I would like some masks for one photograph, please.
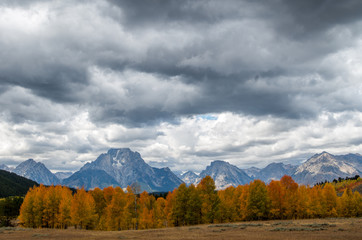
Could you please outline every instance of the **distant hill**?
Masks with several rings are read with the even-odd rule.
[[[24,177],[18,176],[17,174],[9,172],[4,170],[0,170],[0,198],[2,198],[10,196],[18,196],[25,195],[29,189],[29,188],[34,186],[34,185],[38,186],[39,184],[34,181],[31,180]]]

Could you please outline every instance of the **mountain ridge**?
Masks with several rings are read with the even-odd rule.
[[[19,164],[13,171],[15,173],[20,176],[22,176],[42,184],[47,185],[52,185],[52,184],[56,185],[61,183],[61,181],[52,173],[50,171],[43,163],[34,161],[33,159],[29,159]]]
[[[140,185],[141,189],[150,192],[154,192],[171,191],[183,182],[168,168],[155,168],[150,166],[144,161],[139,153],[131,151],[129,148],[111,148],[105,153],[100,154],[98,158],[95,161],[85,164],[81,169],[70,177],[63,180],[66,185],[72,187],[79,187],[79,181],[86,181],[88,182],[83,182],[87,189],[98,187],[101,183],[99,178],[97,181],[97,174],[92,177],[85,177],[84,172],[92,170],[99,170],[103,171],[102,173],[112,185],[116,185],[125,188],[133,183],[137,183]],[[75,174],[80,177],[74,177]]]
[[[359,154],[333,155],[327,152],[318,153],[313,155],[299,166],[295,166],[288,164],[274,162],[261,169],[253,167],[246,169],[241,169],[227,162],[220,160],[215,160],[199,174],[189,171],[182,174],[178,177],[167,167],[163,168],[157,168],[149,166],[142,158],[138,152],[134,152],[128,148],[111,148],[105,153],[100,154],[95,161],[87,163],[76,172],[72,174],[60,172],[54,174],[49,171],[43,163],[37,162],[32,159],[29,159],[21,163],[14,169],[1,164],[0,169],[4,169],[46,185],[57,184],[63,184],[72,187],[83,187],[90,189],[97,187],[118,186],[125,187],[137,181],[143,190],[160,192],[165,191],[171,191],[184,181],[188,185],[193,184],[197,185],[204,176],[210,175],[214,180],[218,189],[249,183],[252,179],[259,179],[267,183],[273,180],[279,180],[282,176],[287,175],[292,176],[295,181],[300,184],[311,185],[319,182],[328,181],[341,177],[351,177],[362,174],[362,156]],[[63,179],[57,179],[57,175]]]

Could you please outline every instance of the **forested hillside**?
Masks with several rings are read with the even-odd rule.
[[[347,188],[351,189],[353,193],[354,192],[356,191],[362,194],[362,178],[358,175],[354,176],[356,177],[350,177],[334,179],[332,182],[330,182],[335,188],[337,192],[337,195],[342,195]],[[319,183],[317,184],[323,187],[326,183],[330,183],[326,181],[326,182]]]
[[[323,186],[308,187],[303,185],[299,186],[291,177],[285,176],[279,181],[272,181],[267,185],[258,179],[248,184],[236,187],[230,187],[224,190],[216,191],[213,179],[207,175],[197,186],[181,184],[178,188],[168,194],[166,198],[160,197],[156,199],[146,192],[136,195],[130,186],[125,193],[120,187],[109,187],[102,190],[98,188],[88,192],[81,188],[73,195],[68,188],[60,186],[43,187],[33,187],[26,196],[20,211],[20,223],[26,227],[66,228],[70,226],[85,229],[114,230],[159,228],[164,227],[212,223],[230,222],[248,220],[319,218],[328,217],[362,217],[362,199],[360,194],[347,188],[341,197],[338,197],[332,184],[328,183]]]
[[[16,175],[18,174],[8,172],[4,170],[0,170],[0,198],[2,198],[10,196],[23,196],[28,192],[29,188],[33,187],[34,185],[37,186],[39,185],[35,182],[26,178]]]

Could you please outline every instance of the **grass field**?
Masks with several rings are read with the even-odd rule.
[[[149,230],[143,230],[133,231],[135,230],[109,232],[105,231],[93,231],[70,229],[65,230],[47,229],[4,228],[0,228],[0,239],[5,239],[9,240],[16,239],[79,239],[93,240],[98,239],[106,240],[115,239],[145,239],[149,240],[170,239],[195,239],[199,240],[206,239],[223,239],[227,240],[234,239],[299,239],[307,240],[336,239],[362,239],[362,218],[350,218],[348,219],[319,219],[297,220],[287,220],[283,221],[279,220],[271,221],[245,222],[225,224],[200,225],[194,226],[169,228]]]

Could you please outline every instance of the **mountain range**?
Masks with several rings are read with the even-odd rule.
[[[241,169],[227,162],[219,160],[214,161],[199,174],[189,171],[177,176],[168,168],[155,168],[150,166],[144,161],[139,153],[131,151],[129,148],[118,148],[116,149],[109,149],[107,153],[103,153],[94,161],[86,164],[78,171],[74,173],[68,172],[59,172],[54,174],[48,170],[44,164],[30,159],[23,162],[14,169],[10,168],[4,164],[0,165],[0,169],[12,172],[35,181],[46,185],[57,184],[62,184],[73,188],[84,187],[87,189],[92,189],[96,187],[102,188],[110,186],[119,186],[124,188],[134,183],[138,183],[142,191],[145,190],[149,192],[161,192],[170,191],[177,187],[184,181],[187,185],[194,184],[198,184],[202,178],[208,175],[214,179],[217,189],[223,189],[229,186],[234,186],[246,184],[256,178],[268,183],[272,180],[279,180],[283,175],[288,175],[292,176],[294,180],[300,184],[310,185],[327,180],[328,181],[341,177],[349,177],[362,174],[362,156],[359,154],[333,155],[326,152],[316,154],[299,166],[281,163],[272,163],[261,169],[254,167],[246,169]]]
[[[334,155],[324,152],[316,154],[299,166],[281,163],[272,163],[261,169],[254,167],[242,170],[224,161],[215,161],[198,175],[191,171],[185,173],[179,176],[187,185],[196,184],[206,175],[212,176],[218,189],[222,189],[228,186],[236,186],[242,184],[248,183],[253,179],[259,179],[267,183],[273,180],[279,180],[282,176],[287,175],[291,176],[297,183],[307,185],[312,185],[319,182],[326,181],[331,181],[340,177],[352,177],[356,175],[361,175],[362,171],[362,157],[360,154]],[[235,172],[246,174],[249,179],[235,174]]]
[[[63,184],[72,187],[79,187],[83,186],[87,189],[98,187],[115,186],[120,186],[124,188],[134,183],[138,183],[142,191],[145,190],[149,192],[159,192],[170,191],[179,186],[183,182],[168,168],[155,168],[150,166],[143,160],[138,152],[134,152],[127,148],[122,148],[118,149],[111,149],[106,153],[99,156],[95,161],[86,164],[77,172],[68,178],[63,180]]]

